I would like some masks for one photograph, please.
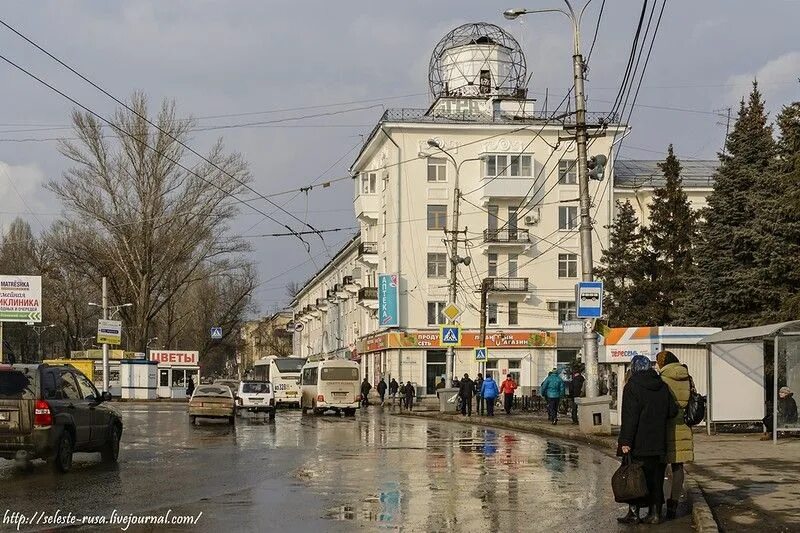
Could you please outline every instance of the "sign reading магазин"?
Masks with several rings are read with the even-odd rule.
[[[199,360],[199,351],[167,350],[150,350],[150,360],[158,362],[159,366],[198,366]]]
[[[380,327],[399,327],[399,274],[379,274],[378,287],[378,318]]]
[[[42,318],[41,296],[42,296],[41,276],[18,276],[2,275],[0,279],[0,321],[11,322],[41,322]]]

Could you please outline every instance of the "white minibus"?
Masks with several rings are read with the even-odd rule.
[[[300,384],[301,390],[301,407],[304,414],[310,409],[314,414],[320,414],[327,410],[334,410],[348,416],[354,415],[360,404],[360,371],[358,363],[341,359],[330,359],[321,361],[309,362],[302,369]]]

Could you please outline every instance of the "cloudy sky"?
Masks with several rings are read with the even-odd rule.
[[[249,162],[257,190],[265,195],[344,175],[361,141],[387,107],[427,107],[427,66],[432,48],[447,31],[465,22],[488,21],[508,29],[521,43],[527,58],[531,95],[542,100],[546,89],[557,102],[571,83],[571,36],[566,19],[554,14],[508,22],[500,14],[505,7],[544,7],[547,2],[423,1],[168,1],[61,1],[6,1],[1,18],[121,98],[142,89],[155,101],[174,98],[182,114],[198,117],[244,114],[238,117],[200,118],[203,127],[268,121],[262,125],[196,132],[191,144],[201,150],[221,135],[229,149],[241,152]],[[736,105],[757,77],[773,114],[782,104],[800,98],[800,41],[797,37],[799,0],[673,0],[668,4],[626,140],[623,158],[658,158],[670,141],[683,158],[713,158],[723,142],[725,107]],[[52,139],[64,135],[72,104],[0,61],[2,114],[0,121],[0,226],[19,215],[28,219],[36,232],[52,223],[60,208],[41,184],[60,175],[67,165]],[[590,110],[609,110],[622,76],[641,4],[639,0],[607,0],[587,82]],[[304,280],[327,259],[325,247],[312,240],[311,259],[296,239],[252,238],[262,282],[258,296],[263,311],[283,302],[286,282]],[[113,113],[114,103],[53,63],[5,28],[0,26],[1,53],[104,116]],[[276,197],[290,210],[320,228],[353,225],[351,184],[346,180],[305,195]],[[236,228],[247,236],[281,229],[244,207]],[[588,48],[601,0],[594,0],[584,22],[584,46]],[[336,251],[347,235],[333,233],[326,240],[329,250]]]

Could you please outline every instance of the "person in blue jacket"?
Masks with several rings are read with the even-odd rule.
[[[497,385],[491,375],[487,375],[482,384],[480,394],[486,401],[487,415],[491,417],[494,415],[494,408],[496,400],[499,394],[499,390]]]
[[[565,395],[565,384],[558,374],[558,370],[554,368],[549,373],[547,377],[542,383],[540,389],[541,396],[546,399],[547,405],[548,419],[553,425],[557,424],[558,408],[560,400]]]

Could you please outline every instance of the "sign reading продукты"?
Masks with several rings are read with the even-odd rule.
[[[378,287],[378,318],[380,327],[399,327],[399,274],[379,274]]]
[[[41,322],[42,311],[41,302],[42,293],[41,276],[24,276],[2,275],[0,279],[0,321],[11,322]]]
[[[461,345],[461,327],[457,325],[442,325],[440,328],[440,345],[447,347],[456,347]]]
[[[121,344],[122,321],[98,319],[97,340],[97,344],[106,344],[117,345]]]
[[[598,318],[602,316],[603,288],[603,283],[600,281],[584,281],[576,283],[576,316],[579,318]]]

